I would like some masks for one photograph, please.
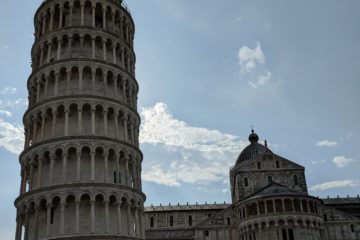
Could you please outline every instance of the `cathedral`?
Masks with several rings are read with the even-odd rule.
[[[34,17],[35,39],[31,52],[32,70],[27,82],[29,105],[24,115],[25,139],[24,149],[19,157],[21,180],[19,197],[14,201],[17,211],[15,240],[108,240],[112,239],[131,240],[139,239],[160,240],[348,240],[360,239],[360,198],[347,198],[321,199],[308,194],[304,167],[274,153],[268,146],[265,140],[263,145],[253,130],[249,136],[249,144],[239,155],[229,173],[232,203],[144,206],[146,197],[143,192],[141,176],[143,155],[139,147],[139,135],[140,117],[137,110],[137,98],[139,87],[135,74],[134,32],[135,26],[131,14],[122,0],[44,0],[36,12]]]
[[[249,144],[239,155],[230,171],[230,180],[232,204],[210,204],[151,206],[145,208],[145,219],[146,239],[153,240],[167,239],[196,240],[356,240],[360,239],[360,197],[352,198],[333,198],[321,199],[308,194],[304,167],[274,153],[270,150],[265,139],[264,144],[259,143],[259,136],[253,130],[249,137]]]

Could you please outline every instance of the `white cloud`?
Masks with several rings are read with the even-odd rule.
[[[263,52],[262,51],[261,46],[259,42],[257,42],[257,45],[255,49],[252,49],[246,46],[241,47],[239,50],[238,55],[238,59],[240,67],[241,72],[244,73],[249,73],[253,72],[258,64],[264,65],[265,61],[265,56]]]
[[[332,162],[336,164],[336,166],[342,168],[355,161],[354,159],[347,158],[344,156],[335,156],[332,161]]]
[[[161,184],[169,186],[180,186],[180,183],[173,177],[173,173],[169,172],[164,172],[163,168],[161,166],[157,165],[152,165],[148,171],[144,171],[142,175],[142,179],[145,181],[153,182],[159,184]]]
[[[161,149],[163,157],[162,159],[156,159],[156,163],[148,160],[148,166],[144,165],[144,180],[153,182],[169,186],[179,186],[183,183],[197,184],[201,184],[205,185],[214,182],[221,182],[228,177],[228,172],[231,165],[234,164],[236,156],[240,153],[241,149],[249,143],[236,136],[222,133],[217,130],[212,130],[204,128],[190,126],[186,123],[173,117],[164,103],[158,103],[151,107],[142,109],[141,114],[143,120],[140,135],[140,142],[143,144],[155,145],[157,149]],[[168,158],[164,152],[170,154],[171,160]]]
[[[174,118],[169,112],[167,105],[164,103],[158,103],[153,107],[142,109],[141,115],[143,120],[140,138],[141,143],[147,143],[156,144],[161,143],[168,146],[177,147],[204,152],[239,152],[239,146],[243,146],[247,142],[242,141],[236,136],[222,133],[217,130],[211,130],[204,128],[192,127],[183,121]]]
[[[7,94],[11,95],[16,93],[17,89],[12,87],[6,87],[0,91],[0,94]]]
[[[250,81],[248,82],[251,87],[256,88],[266,85],[270,80],[271,78],[271,74],[272,76],[271,72],[267,71],[266,71],[265,75],[263,75],[259,76],[257,80]]]
[[[238,57],[238,61],[240,68],[240,72],[244,78],[248,80],[248,84],[253,88],[259,88],[264,86],[270,83],[271,79],[272,73],[265,68],[265,62],[266,58],[261,48],[261,44],[257,41],[256,46],[253,50],[247,46],[243,46],[239,49],[237,59]]]
[[[338,142],[329,140],[321,140],[323,141],[318,141],[316,144],[316,146],[323,147],[334,147],[338,146]]]
[[[0,115],[5,115],[7,117],[11,117],[12,116],[11,112],[5,110],[1,110],[0,108]]]
[[[314,185],[309,188],[310,191],[319,191],[331,189],[335,188],[346,187],[354,187],[359,186],[359,185],[358,181],[352,180],[338,180],[336,181],[325,182],[323,183]]]
[[[6,44],[5,46],[4,44],[3,49],[5,49],[5,50],[9,48]]]
[[[0,147],[1,147],[10,152],[15,154],[19,154],[23,149],[24,136],[23,129],[21,126],[17,125],[7,122],[0,118]]]
[[[19,98],[14,100],[4,99],[0,99],[0,107],[3,108],[9,108],[11,109],[19,107],[24,107],[28,106],[28,100],[24,98]]]

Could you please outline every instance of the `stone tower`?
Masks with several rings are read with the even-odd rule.
[[[29,107],[23,118],[25,129],[25,147],[19,159],[21,166],[21,179],[20,195],[15,202],[17,217],[16,240],[59,239],[144,239],[143,222],[143,204],[146,196],[142,193],[141,176],[142,153],[139,149],[138,139],[140,119],[137,109],[138,84],[135,78],[135,56],[133,48],[134,24],[130,13],[121,0],[45,0],[35,14],[35,41],[31,52],[32,60],[32,71],[27,83],[29,94]]]

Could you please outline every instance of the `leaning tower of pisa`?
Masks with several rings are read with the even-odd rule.
[[[32,48],[32,71],[27,83],[29,95],[29,106],[23,118],[25,129],[25,147],[19,158],[21,166],[21,178],[20,195],[15,201],[17,212],[16,240],[59,239],[144,239],[143,222],[143,204],[146,198],[142,191],[141,176],[142,153],[139,149],[138,139],[140,119],[137,109],[138,84],[135,78],[135,56],[133,48],[134,24],[130,12],[121,0],[44,0],[35,15],[35,41]]]

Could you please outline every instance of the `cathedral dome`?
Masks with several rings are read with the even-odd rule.
[[[236,165],[240,164],[242,162],[253,159],[267,151],[268,151],[272,152],[267,148],[267,145],[265,141],[265,145],[258,143],[259,138],[257,134],[256,134],[253,129],[251,133],[249,136],[250,145],[247,146],[240,154],[236,161]]]

